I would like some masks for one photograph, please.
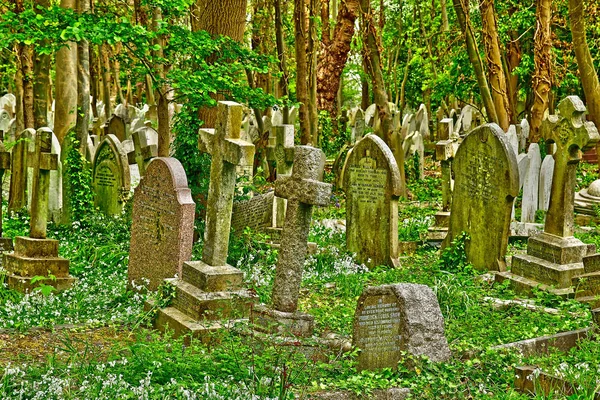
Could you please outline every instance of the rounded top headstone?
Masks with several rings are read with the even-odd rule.
[[[593,181],[590,185],[587,191],[588,194],[595,197],[600,197],[600,179]]]

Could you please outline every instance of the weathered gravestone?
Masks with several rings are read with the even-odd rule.
[[[457,151],[453,166],[455,180],[450,217],[449,232],[442,244],[443,248],[450,246],[456,237],[465,231],[470,238],[465,245],[467,259],[477,270],[487,270],[502,271],[506,270],[505,255],[507,246],[513,200],[518,195],[519,179],[516,158],[505,139],[505,134],[496,124],[487,124],[473,130],[465,138]]]
[[[148,290],[155,290],[167,277],[182,276],[182,262],[191,260],[193,237],[195,204],[192,199],[185,172],[180,162],[174,158],[155,158],[149,165],[146,173],[134,193],[128,275],[130,281],[144,278],[149,279]]]
[[[104,132],[104,136],[112,135],[116,136],[120,142],[121,142],[129,138],[128,137],[126,131],[126,124],[123,118],[117,115],[112,115],[105,125]]]
[[[11,120],[12,119],[10,115],[6,110],[0,109],[0,131],[5,132],[3,133],[8,134],[8,132]]]
[[[4,252],[13,251],[13,242],[11,238],[7,238],[3,237],[3,218],[2,207],[1,202],[3,198],[3,179],[5,171],[10,170],[11,159],[11,155],[9,151],[7,151],[4,145],[4,133],[0,130],[0,258]],[[2,265],[0,262],[0,268]]]
[[[574,194],[576,169],[581,156],[581,150],[593,145],[600,139],[597,129],[592,122],[586,122],[584,117],[586,109],[582,101],[576,96],[570,96],[560,102],[558,106],[559,115],[549,116],[542,121],[541,134],[547,143],[555,143],[557,147],[554,157],[555,161],[550,204],[546,217],[544,232],[528,239],[527,255],[513,255],[511,271],[498,274],[495,278],[500,281],[509,279],[513,287],[518,291],[526,293],[537,287],[561,295],[573,294],[572,278],[585,272],[582,261],[583,257],[594,251],[594,247],[585,244],[573,236],[574,222]]]
[[[549,154],[545,156],[540,169],[538,206],[540,210],[548,211],[549,206],[551,193],[552,183],[552,179],[554,168],[554,163],[555,163],[553,155]]]
[[[385,368],[397,368],[398,362],[402,360],[402,351],[415,356],[426,356],[434,362],[447,361],[451,355],[444,332],[444,320],[435,294],[428,286],[408,283],[372,287],[368,287],[359,298],[353,325],[353,345],[359,349],[357,370],[375,370]]]
[[[94,204],[104,213],[108,215],[120,215],[123,210],[123,206],[130,192],[130,176],[129,167],[126,154],[121,145],[120,140],[115,136],[109,133],[100,144],[95,154],[92,169],[92,173],[94,196]]]
[[[592,309],[600,307],[600,254],[594,254],[594,255],[583,257],[582,261],[584,266],[584,273],[573,278],[572,283],[575,290],[575,299],[578,301],[589,304]]]
[[[269,142],[268,151],[268,160],[276,162],[276,172],[277,178],[282,177],[289,176],[292,172],[294,156],[294,125],[274,126],[274,141]],[[273,220],[273,228],[276,230],[281,230],[284,224],[286,205],[287,203],[285,198],[276,197],[275,200]],[[275,235],[280,235],[280,233]]]
[[[274,192],[268,192],[268,193],[256,195],[248,199],[234,203],[232,212],[231,227],[235,236],[240,236],[244,231],[247,228],[260,232],[272,227],[273,223]]]
[[[527,173],[524,179],[523,188],[523,192],[521,212],[521,222],[535,222],[535,218],[539,203],[538,199],[539,191],[539,175],[542,161],[539,146],[536,142],[529,145],[527,156],[529,160]]]
[[[207,205],[205,234],[202,261],[189,261],[183,263],[181,276],[177,279],[172,278],[165,280],[175,286],[176,294],[171,306],[160,310],[155,325],[163,332],[167,326],[174,330],[176,336],[189,333],[203,340],[209,340],[207,333],[222,328],[221,320],[226,319],[232,320],[247,317],[252,303],[255,299],[253,293],[242,289],[243,273],[238,269],[227,264],[227,258],[233,202],[236,180],[236,166],[252,165],[254,156],[254,145],[239,138],[242,118],[242,105],[233,102],[219,101],[216,129],[200,129],[198,145],[201,151],[211,154],[211,170]]]
[[[387,145],[376,135],[370,134],[363,138],[352,150],[346,161],[344,168],[344,186],[347,200],[346,207],[346,241],[348,250],[355,253],[359,261],[371,267],[379,265],[398,266],[398,199],[402,192],[400,173],[394,157]]]
[[[59,290],[63,290],[69,288],[75,280],[69,274],[69,261],[58,256],[58,241],[46,238],[48,211],[50,171],[57,169],[58,159],[57,155],[51,153],[51,143],[52,131],[47,128],[41,128],[36,133],[35,157],[30,158],[34,168],[32,191],[30,229],[30,237],[15,237],[15,253],[4,255],[4,266],[8,272],[7,281],[9,287],[22,292],[28,292],[40,283],[52,286]],[[37,283],[31,281],[35,276],[49,276],[50,273],[55,277],[44,279]]]
[[[308,245],[307,239],[314,205],[326,206],[329,202],[332,186],[322,182],[325,162],[325,156],[322,150],[309,146],[295,146],[294,167],[291,175],[279,177],[276,182],[275,195],[288,199],[285,221],[281,239],[281,247],[277,264],[272,296],[274,311],[260,305],[253,309],[253,319],[258,326],[271,332],[289,333],[300,336],[311,336],[313,329],[313,318],[309,315],[297,311],[304,263],[306,257]]]
[[[140,176],[143,177],[145,174],[147,166],[151,162],[153,158],[157,157],[158,151],[158,133],[152,128],[144,127],[132,133],[132,137],[134,145],[134,154],[135,162],[138,166]]]
[[[352,126],[350,142],[353,144],[362,139],[364,135],[365,131],[365,115],[364,111],[359,107],[354,114],[352,122]]]

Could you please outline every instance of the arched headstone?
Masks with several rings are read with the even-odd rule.
[[[518,195],[519,179],[516,156],[506,140],[506,135],[497,124],[486,124],[472,131],[465,138],[457,151],[453,166],[455,181],[449,228],[449,232],[443,243],[443,247],[448,247],[461,232],[466,232],[470,237],[465,246],[467,259],[476,269],[502,271],[506,269],[505,257],[508,241],[511,214],[514,198]]]
[[[146,173],[135,190],[132,217],[130,254],[129,258],[128,277],[130,281],[145,278],[149,279],[149,289],[154,290],[167,278],[172,278],[176,274],[181,278],[183,262],[190,260],[192,251],[195,205],[188,187],[187,177],[181,164],[176,158],[155,158],[148,166]]]
[[[398,199],[402,192],[400,173],[393,154],[383,140],[375,135],[371,134],[366,136],[354,146],[347,159],[344,168],[344,186],[347,198],[346,214],[347,226],[346,238],[348,250],[356,253],[358,260],[371,266],[381,265],[398,266]]]
[[[124,202],[130,191],[130,175],[127,155],[121,147],[121,143],[116,136],[109,134],[105,138],[100,144],[97,149],[94,158],[92,173],[95,204],[102,212],[108,215],[118,215],[122,212]]]

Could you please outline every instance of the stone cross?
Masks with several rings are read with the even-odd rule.
[[[141,176],[144,176],[148,165],[158,154],[158,149],[157,145],[152,143],[148,143],[148,139],[146,129],[151,129],[149,128],[134,131],[132,136],[134,147],[135,160],[139,168],[139,172]]]
[[[593,122],[585,122],[586,107],[580,98],[576,96],[569,96],[558,104],[559,115],[550,115],[542,122],[541,134],[547,143],[555,143],[557,148],[554,155],[555,161],[550,202],[545,224],[545,232],[561,237],[568,237],[573,236],[574,214],[574,192],[576,181],[576,169],[581,157],[581,150],[595,144],[600,138],[598,131]]]
[[[31,160],[31,164],[33,168],[32,196],[31,205],[30,238],[46,239],[46,231],[48,207],[50,176],[50,170],[58,170],[58,154],[51,154],[52,132],[49,128],[39,128],[36,134],[36,141],[35,152]]]
[[[218,117],[215,129],[200,129],[199,134],[199,140],[198,144],[200,151],[209,153],[212,157],[207,205],[205,236],[205,243],[202,261],[211,266],[221,266],[226,265],[236,178],[236,165],[246,166],[253,164],[254,152],[254,145],[241,139],[240,135],[243,107],[238,103],[226,101],[220,101],[218,107]]]
[[[294,156],[294,125],[274,126],[275,143],[270,143],[268,147],[268,157],[269,161],[275,161],[276,165],[277,177],[289,176],[292,171]],[[275,217],[273,221],[275,227],[282,227],[284,222],[286,203],[285,199],[277,197],[275,201]]]
[[[1,203],[2,197],[2,179],[5,171],[10,169],[11,159],[11,155],[9,151],[7,151],[4,145],[4,132],[0,130],[0,201]],[[1,238],[3,234],[3,228],[2,208],[0,203],[0,236]]]
[[[276,196],[286,198],[288,202],[286,217],[281,239],[281,249],[279,255],[273,291],[273,306],[277,311],[288,312],[296,312],[304,263],[307,252],[307,239],[314,205],[324,206],[328,204],[332,189],[331,185],[321,182],[324,170],[325,156],[322,150],[309,146],[296,146],[295,151],[293,173],[289,176],[279,177],[276,182],[275,191]]]

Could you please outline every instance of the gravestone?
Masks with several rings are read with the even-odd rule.
[[[539,188],[539,195],[538,199],[539,203],[539,209],[542,210],[547,211],[549,207],[552,183],[552,179],[554,168],[554,159],[553,155],[549,154],[545,156],[540,169]]]
[[[254,157],[254,145],[241,139],[242,105],[233,102],[220,101],[218,105],[216,129],[201,129],[199,133],[198,146],[201,151],[211,154],[211,167],[206,216],[204,247],[201,261],[184,261],[180,278],[165,279],[175,287],[175,296],[170,306],[159,310],[155,326],[164,331],[167,325],[175,331],[175,336],[189,333],[204,340],[213,331],[223,328],[222,319],[232,320],[246,318],[255,299],[255,294],[242,288],[243,272],[227,264],[227,259],[233,202],[236,180],[236,166],[252,165]]]
[[[183,262],[191,260],[194,225],[195,204],[192,199],[185,172],[182,165],[176,158],[156,158],[149,164],[147,172],[135,190],[133,207],[128,275],[129,281],[145,278],[149,279],[148,290],[156,290],[164,279],[182,275]]]
[[[418,166],[419,167],[415,168],[418,175],[419,180],[423,179],[424,175],[424,146],[423,137],[419,131],[414,131],[405,137],[402,143],[402,147],[404,154],[404,159],[409,163],[413,163],[415,155],[417,158]]]
[[[521,222],[527,223],[534,222],[539,201],[538,197],[539,193],[539,177],[541,165],[541,156],[539,146],[537,143],[531,143],[529,147],[527,157],[529,161],[526,175],[524,179],[523,188]]]
[[[3,237],[3,217],[2,206],[1,202],[3,198],[3,179],[5,171],[10,170],[11,160],[11,155],[9,151],[7,151],[4,145],[4,132],[0,131],[0,261],[2,258],[2,253],[14,250],[13,249],[13,243],[12,238]],[[0,263],[0,267],[2,267],[2,263]]]
[[[573,278],[572,284],[575,289],[575,299],[580,302],[589,304],[592,309],[600,308],[600,254],[594,254],[594,255],[583,257],[582,261],[584,266],[584,273]]]
[[[581,150],[594,145],[600,138],[597,130],[592,122],[586,122],[584,117],[586,109],[582,101],[576,96],[569,96],[558,104],[558,115],[550,115],[543,120],[540,131],[547,143],[555,143],[557,147],[554,157],[555,161],[550,202],[543,233],[529,238],[526,254],[513,256],[511,271],[497,274],[495,279],[499,281],[509,280],[513,288],[518,292],[529,293],[535,287],[560,295],[569,295],[573,294],[572,278],[585,272],[582,258],[596,250],[594,246],[588,246],[573,236],[574,224],[574,190],[576,183],[575,171],[581,156]]]
[[[277,178],[287,176],[289,176],[292,172],[294,156],[294,125],[283,125],[274,127],[274,142],[269,143],[267,157],[270,161],[274,161],[276,165]],[[286,200],[282,198],[276,197],[275,200],[273,220],[273,228],[282,229],[285,217],[286,204]]]
[[[355,253],[358,261],[372,267],[379,265],[399,266],[398,255],[398,199],[402,192],[400,173],[393,154],[380,137],[370,134],[357,143],[347,158],[344,168],[344,185],[346,196],[346,244],[349,251]]]
[[[263,232],[273,226],[274,192],[268,192],[268,193],[256,195],[246,200],[234,202],[232,214],[231,229],[236,236],[241,236],[245,229],[249,228],[257,232]]]
[[[438,124],[439,126],[438,131],[440,140],[447,140],[454,136],[454,122],[452,118],[443,118]]]
[[[14,94],[10,93],[9,93],[7,94],[6,94],[0,98],[0,110],[4,110],[8,112],[12,117],[15,113],[16,98]]]
[[[14,212],[26,207],[27,203],[26,191],[27,185],[27,175],[28,149],[29,145],[28,143],[35,135],[35,130],[31,129],[27,129],[15,135],[17,142],[13,149],[11,167],[12,165],[9,201],[9,211]]]
[[[109,215],[119,215],[122,213],[124,204],[130,192],[130,174],[127,155],[123,149],[119,140],[115,135],[109,134],[104,139],[97,148],[94,158],[92,169],[92,182],[94,193],[94,205],[99,208],[102,213]]]
[[[0,109],[0,131],[4,132],[6,135],[6,137],[8,137],[8,133],[11,120],[12,119],[10,115],[6,110]]]
[[[253,320],[261,327],[271,332],[274,327],[276,332],[283,333],[287,329],[297,336],[312,336],[313,324],[313,317],[297,311],[304,264],[308,247],[308,233],[312,216],[313,205],[326,206],[330,199],[332,186],[322,182],[325,162],[325,155],[322,150],[309,146],[296,146],[294,154],[294,167],[291,176],[280,176],[276,182],[275,195],[288,200],[285,222],[281,239],[281,243],[272,293],[273,310],[258,306],[253,309]]]
[[[453,168],[455,179],[448,234],[442,244],[443,249],[448,247],[461,232],[466,232],[470,238],[465,245],[467,260],[478,270],[506,271],[505,255],[507,247],[512,207],[514,199],[518,194],[519,180],[517,163],[515,155],[507,142],[505,133],[496,124],[487,124],[472,130],[466,137],[458,149],[454,159]]]
[[[52,135],[51,154],[56,154],[58,159],[57,170],[50,171],[49,203],[48,205],[49,209],[48,216],[50,221],[59,221],[63,204],[62,168],[61,155],[61,146],[54,132]]]
[[[124,119],[118,115],[114,114],[116,115],[112,115],[105,125],[104,136],[113,135],[121,142],[125,141],[128,137],[126,131],[126,124]]]
[[[354,115],[353,124],[351,134],[351,145],[362,139],[364,135],[366,126],[365,119],[365,115],[364,111],[359,107]]]
[[[421,134],[422,140],[427,141],[431,140],[430,139],[429,122],[429,118],[426,106],[423,104],[421,104],[418,110],[415,118],[416,126],[416,130]]]
[[[144,127],[132,133],[132,137],[134,145],[134,150],[135,162],[138,166],[140,177],[144,176],[148,165],[158,154],[158,133],[152,128]]]
[[[47,128],[41,128],[36,133],[35,156],[31,157],[34,172],[32,176],[33,178],[31,208],[30,231],[29,237],[23,237],[19,236],[15,238],[14,253],[4,255],[4,266],[8,272],[7,281],[9,288],[24,292],[28,292],[41,283],[52,286],[59,291],[69,288],[75,280],[69,274],[69,260],[58,256],[58,241],[46,238],[48,211],[50,171],[57,169],[58,161],[57,155],[51,153],[51,145],[52,131]],[[55,277],[32,282],[33,278],[39,276],[49,276],[49,273]]]
[[[519,153],[519,140],[517,136],[516,129],[514,125],[510,125],[506,135],[510,147],[515,155],[516,157]]]
[[[525,150],[526,143],[528,138],[529,138],[530,127],[529,123],[526,119],[522,119],[521,123],[520,124],[516,126],[516,130],[517,136],[519,140],[519,150],[520,152]]]
[[[357,370],[376,370],[384,368],[397,368],[398,362],[402,360],[402,351],[414,356],[426,356],[433,362],[447,361],[451,355],[444,332],[444,320],[435,294],[428,286],[417,284],[398,284],[368,287],[359,298],[354,318],[353,329],[353,345],[359,349]]]

